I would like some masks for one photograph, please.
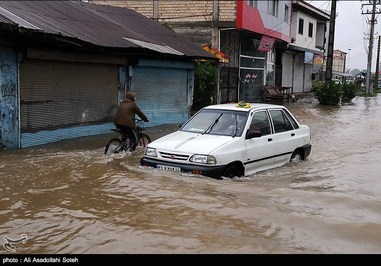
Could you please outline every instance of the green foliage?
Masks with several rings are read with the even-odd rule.
[[[345,82],[341,84],[337,84],[332,81],[328,88],[325,88],[325,82],[317,81],[313,81],[312,90],[315,96],[318,100],[320,104],[325,105],[337,105],[341,103],[345,103],[350,102],[353,98],[357,96],[357,93],[359,89],[357,85],[353,83],[349,83]]]
[[[359,90],[359,88],[356,84],[352,83],[349,83],[345,82],[340,86],[342,86],[341,91],[342,89],[342,102],[349,102],[355,97],[356,97]]]
[[[325,88],[325,82],[315,81],[313,83],[312,90],[315,96],[318,100],[320,104],[325,105],[337,105],[340,103],[342,94],[341,93],[341,88],[340,84],[336,84],[332,81],[329,88]]]
[[[192,110],[196,111],[200,109],[205,106],[216,103],[217,89],[217,69],[210,61],[204,62],[197,61],[195,64],[195,86],[193,100]]]
[[[371,95],[370,93],[366,94],[367,93],[363,90],[360,90],[357,95],[357,96],[364,97],[375,97],[379,94],[377,92],[373,92]]]

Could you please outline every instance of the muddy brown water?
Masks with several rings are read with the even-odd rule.
[[[299,121],[310,126],[312,133],[312,152],[307,160],[298,164],[291,164],[235,180],[217,180],[198,176],[141,168],[139,162],[144,152],[140,149],[133,154],[109,156],[103,154],[104,145],[110,135],[67,141],[16,151],[0,151],[0,243],[0,254],[95,254],[174,254],[178,253],[197,254],[211,253],[288,254],[306,254],[381,253],[381,95],[376,97],[356,97],[351,103],[340,107],[322,106],[313,100],[301,99],[296,103],[286,104]],[[155,138],[177,128],[163,127],[145,131]],[[6,248],[5,237],[16,240],[25,234],[28,240],[13,245],[13,252]]]

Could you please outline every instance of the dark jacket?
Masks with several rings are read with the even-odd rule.
[[[135,114],[139,116],[143,121],[148,122],[150,121],[147,117],[141,110],[135,102],[135,93],[128,91],[126,94],[126,100],[125,100],[119,104],[121,105],[118,106],[116,114],[114,119],[114,123],[119,125],[126,126],[135,130],[137,129],[136,124],[134,118],[135,118]]]

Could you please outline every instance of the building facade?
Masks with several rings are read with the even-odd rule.
[[[337,49],[333,51],[333,57],[332,70],[333,72],[342,73],[347,73],[346,65],[347,53]]]
[[[201,46],[206,45],[222,52],[229,59],[219,64],[219,103],[242,100],[251,101],[258,101],[262,99],[263,85],[275,85],[283,87],[291,87],[294,92],[309,92],[312,87],[312,80],[319,75],[323,65],[326,25],[330,15],[313,6],[298,0],[290,1],[268,0],[270,1],[253,0],[221,1],[217,0],[201,1],[150,0],[143,1],[87,0],[94,3],[112,5],[131,8],[142,14],[167,26],[190,39]]]
[[[222,1],[218,0],[200,1],[149,0],[142,1],[87,0],[94,3],[119,6],[130,8],[142,14],[167,26],[176,32],[185,36],[201,46],[206,45],[219,51],[229,59],[219,64],[219,95],[217,101],[221,103],[241,100],[252,101],[262,101],[263,85],[268,84],[282,86],[282,55],[291,39],[291,11],[292,1],[281,1],[277,0],[265,1],[255,0],[239,1]]]
[[[302,1],[293,1],[292,10],[291,42],[283,55],[282,87],[292,87],[293,93],[308,92],[312,90],[312,80],[318,79],[323,68],[326,38],[325,39],[326,33],[327,23],[330,19],[330,15],[313,6]]]
[[[114,128],[113,119],[117,106],[125,97],[126,91],[130,90],[138,94],[137,102],[150,121],[146,126],[185,122],[189,117],[192,104],[194,80],[194,60],[217,60],[207,52],[189,40],[132,10],[75,1],[37,1],[31,4],[26,1],[1,1],[0,9],[0,147],[8,149],[20,149],[67,139],[108,133]]]

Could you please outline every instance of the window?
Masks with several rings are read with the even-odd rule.
[[[288,115],[281,110],[270,110],[270,114],[273,121],[275,134],[276,133],[284,132],[286,131],[293,130],[295,125],[296,126],[297,126],[296,122]]]
[[[290,17],[289,13],[290,11],[289,10],[289,6],[287,5],[285,5],[284,16],[284,20],[286,23],[289,19],[289,15]]]
[[[279,4],[279,0],[269,0],[268,3],[268,14],[272,15],[276,17],[278,16],[278,10]]]
[[[302,35],[303,35],[304,20],[305,19],[299,18],[299,22],[298,33]]]
[[[264,83],[266,62],[266,52],[260,51],[258,49],[260,43],[260,39],[245,38],[245,41],[241,42],[240,69],[240,79],[239,100],[250,101],[256,101],[262,99],[262,88]]]
[[[291,115],[290,113],[285,111],[284,114],[290,121],[294,129],[298,129],[299,127],[299,126],[295,120]]]
[[[269,51],[271,52],[267,52],[267,60],[266,77],[266,85],[274,85],[275,80],[274,79],[274,58],[275,56],[273,51]]]
[[[259,0],[248,0],[248,5],[252,7],[257,7],[257,1]]]
[[[262,135],[262,136],[271,134],[271,128],[269,123],[269,119],[267,113],[264,111],[259,111],[261,112],[256,112],[253,116],[249,131],[250,130],[256,131],[260,131]]]
[[[312,38],[313,36],[313,23],[310,22],[309,24],[308,33],[308,37]]]

